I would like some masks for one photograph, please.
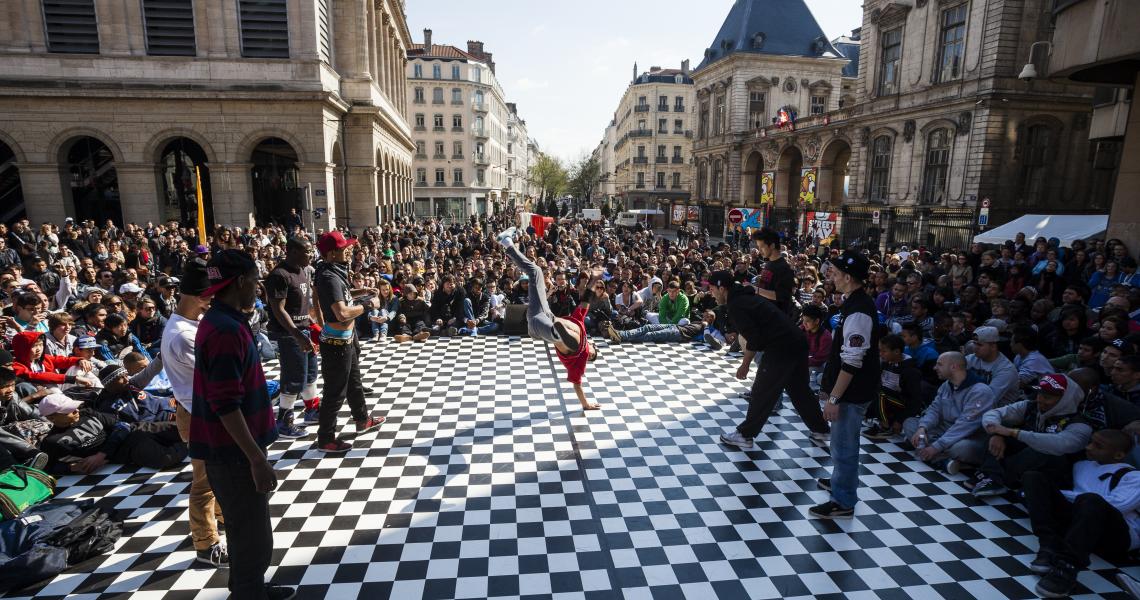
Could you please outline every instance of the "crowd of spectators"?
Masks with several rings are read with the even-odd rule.
[[[1018,238],[1002,245],[946,251],[904,247],[868,254],[873,266],[866,288],[875,300],[881,326],[882,392],[863,433],[871,441],[893,440],[916,451],[916,458],[953,474],[970,473],[966,484],[979,498],[1032,488],[1068,490],[1087,447],[1092,461],[1133,461],[1132,443],[1140,431],[1140,280],[1134,255],[1118,240],[1091,240],[1062,247],[1057,240]],[[187,261],[225,249],[243,249],[254,258],[263,277],[283,258],[289,237],[314,238],[299,224],[215,229],[204,246],[194,230],[173,223],[120,226],[71,221],[32,228],[26,221],[0,227],[0,401],[0,464],[22,462],[56,470],[90,473],[109,461],[162,469],[182,462],[187,451],[174,430],[171,399],[164,392],[158,342],[178,299],[179,275]],[[841,249],[806,245],[788,236],[773,250],[765,244],[719,243],[703,235],[687,235],[680,243],[643,229],[611,229],[600,223],[566,220],[520,237],[519,248],[543,269],[552,312],[563,317],[586,304],[588,330],[615,343],[700,343],[732,356],[741,350],[723,308],[704,288],[707,273],[730,269],[738,282],[768,291],[792,278],[791,294],[767,294],[806,330],[813,384],[829,352],[832,328],[843,299],[828,279],[828,259]],[[361,231],[349,265],[353,288],[374,289],[380,307],[359,317],[357,332],[368,343],[417,343],[435,337],[504,334],[511,305],[525,304],[529,282],[507,259],[493,235],[514,223],[515,214],[448,224],[437,220],[399,220]],[[1048,540],[1050,555],[1039,559],[1046,589],[1070,588],[1095,546],[1079,547],[1061,533]],[[1140,539],[1140,483],[1125,485],[1102,493],[1127,522],[1134,541]],[[260,301],[250,320],[265,359],[275,354],[264,328],[269,315]],[[1061,518],[1038,498],[1025,500],[1038,512],[1034,525]],[[791,273],[773,272],[771,266],[782,252]],[[1138,490],[1124,501],[1116,490]],[[1048,473],[1047,483],[1031,473]]]

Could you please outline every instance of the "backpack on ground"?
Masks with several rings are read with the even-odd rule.
[[[55,477],[36,469],[20,465],[14,465],[0,473],[0,520],[16,519],[27,508],[45,501],[52,497],[56,483]]]

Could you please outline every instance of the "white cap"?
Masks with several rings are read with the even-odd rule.
[[[46,417],[55,414],[68,414],[75,410],[77,410],[84,404],[61,393],[54,393],[46,396],[38,403],[38,409],[41,416]]]

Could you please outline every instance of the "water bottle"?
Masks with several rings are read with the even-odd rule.
[[[927,447],[927,437],[925,431],[919,435],[918,445],[916,449],[921,450]]]

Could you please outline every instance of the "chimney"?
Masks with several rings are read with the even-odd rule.
[[[495,63],[492,58],[493,54],[489,52],[484,52],[483,55],[484,59],[487,63],[488,67],[492,74],[496,73],[495,72]]]
[[[469,40],[467,43],[467,52],[477,58],[482,59],[484,52],[484,44],[480,41],[475,41]]]
[[[684,59],[681,64],[681,71],[686,75],[688,75],[690,70],[690,63],[689,59]]]
[[[424,31],[424,46],[425,54],[431,54],[432,48],[432,30],[425,28]]]
[[[861,41],[861,28],[857,28],[852,30],[850,37],[853,41]]]
[[[638,70],[636,60],[633,66],[633,77],[632,82],[636,83],[638,76]]]

